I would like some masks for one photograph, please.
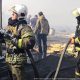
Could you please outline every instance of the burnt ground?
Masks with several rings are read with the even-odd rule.
[[[46,80],[52,80],[52,79],[54,76],[56,69],[60,56],[59,54],[52,54],[48,56],[46,56],[48,57],[44,59],[36,62],[37,69],[39,73],[40,79],[40,80],[44,80],[45,77],[49,77],[50,75],[50,78]],[[65,54],[63,58],[61,66],[57,77],[58,79],[56,80],[78,80],[76,79],[75,78],[75,69],[77,61],[78,60],[73,57],[69,55]],[[25,69],[24,67],[25,71],[24,69],[26,75],[25,79],[26,78],[25,80],[27,79],[30,80],[34,80],[34,74],[31,64],[25,64]],[[53,43],[58,43],[56,42],[61,43],[66,43],[68,40],[68,38],[60,37],[61,36],[56,37],[58,36],[52,36],[54,37],[51,36],[49,37],[48,38],[48,44]],[[33,57],[36,58],[36,57],[37,56]]]
[[[47,79],[48,80],[52,80],[52,79],[54,76],[56,69],[60,56],[55,54],[56,55],[50,55],[48,56],[44,59],[40,60],[36,62],[35,62],[37,69],[39,73],[40,80],[44,80],[46,76],[47,77],[48,77],[50,73],[51,74],[53,75],[49,77],[51,78]],[[58,79],[56,80],[75,80],[72,78],[75,78],[75,69],[77,60],[74,58],[70,56],[66,55],[64,55],[60,69],[57,77]],[[29,63],[26,64],[25,63],[23,69],[22,67],[24,75],[24,80],[37,80],[35,79],[34,78],[34,72],[31,64]],[[6,66],[5,63],[1,62],[3,63],[0,63],[0,80],[4,80],[6,79],[1,79],[1,77],[7,76],[7,68],[5,66]],[[5,69],[3,68],[5,67]]]
[[[36,62],[35,62],[38,72],[39,72],[40,80],[44,80],[45,77],[49,77],[49,73],[50,75],[53,71],[52,77],[51,75],[49,79],[46,80],[52,80],[52,79],[54,76],[56,69],[60,56],[59,54],[53,54],[48,56],[47,57],[47,58],[37,61],[36,59],[38,59],[37,56],[39,55],[35,55],[34,57]],[[63,58],[61,66],[57,77],[58,79],[56,80],[76,80],[78,79],[74,79],[75,77],[75,69],[77,60],[73,57],[66,54],[65,54]],[[34,72],[31,64],[29,63],[28,63],[24,65],[24,68],[22,68],[25,76],[24,75],[24,80],[37,80],[35,79],[34,78]],[[48,44],[51,43],[58,43],[56,42],[65,43],[68,39],[69,38],[58,37],[52,37],[48,39]],[[3,75],[1,72],[0,75]],[[80,80],[79,78],[78,80],[79,80]]]
[[[50,75],[47,75],[52,72],[53,72],[52,76],[49,78],[53,78],[54,77],[54,73],[55,73],[58,62],[60,57],[58,56],[60,55],[51,55],[46,58],[37,62],[36,63],[37,69],[39,73],[39,75],[41,79],[42,80],[44,80],[42,79],[46,77]],[[57,78],[60,78],[62,80],[62,79],[66,80],[70,80],[71,78],[75,78],[75,71],[76,63],[76,59],[70,56],[66,55],[64,55],[64,58],[63,58],[59,73],[58,74]],[[25,64],[24,69],[25,72],[24,72],[26,75],[26,79],[24,80],[28,79],[29,80],[34,80],[34,74],[31,64]],[[66,78],[68,79],[63,79]]]

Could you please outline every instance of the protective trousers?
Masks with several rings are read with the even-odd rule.
[[[12,72],[13,80],[24,80],[22,76],[24,75],[22,75],[22,71],[21,67],[20,67],[17,65],[11,65],[10,63],[10,67]]]
[[[77,63],[75,71],[75,76],[76,78],[80,78],[80,51],[78,52]]]

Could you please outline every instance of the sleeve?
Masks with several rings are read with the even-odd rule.
[[[29,42],[30,41],[26,39],[28,38],[24,38],[22,39],[18,39],[18,47],[21,48],[26,47]]]
[[[29,48],[29,49],[34,47],[35,43],[35,37],[32,31],[31,30],[27,31],[26,29],[24,30],[23,30],[22,34],[23,34],[19,40],[18,38],[18,42],[16,43],[18,43],[18,47],[21,48]]]
[[[29,38],[26,37],[22,39],[19,39],[18,42],[18,48],[22,48],[31,49],[34,47],[35,43],[35,38],[33,37],[27,37]]]

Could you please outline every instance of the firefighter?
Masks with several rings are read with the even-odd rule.
[[[73,44],[74,42],[75,47],[75,51],[79,52],[78,53],[77,59],[77,63],[75,71],[75,77],[80,78],[80,8],[75,8],[77,9],[73,10],[73,12],[72,12],[74,16],[75,16],[77,20],[77,23],[75,35],[71,40]],[[73,39],[74,39],[74,40],[73,41]]]
[[[22,71],[23,64],[25,64],[27,60],[26,53],[25,54],[24,49],[32,49],[35,43],[35,40],[34,35],[30,26],[28,26],[26,21],[25,19],[27,15],[27,7],[25,5],[17,4],[18,5],[14,5],[10,10],[12,13],[11,17],[8,19],[8,23],[7,30],[8,33],[13,35],[13,39],[11,40],[6,40],[7,53],[6,56],[6,63],[7,61],[11,69],[13,76],[13,80],[24,80],[24,78],[23,78],[25,74],[22,73],[23,69]]]

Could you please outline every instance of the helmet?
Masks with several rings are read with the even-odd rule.
[[[26,6],[25,5],[21,5],[17,4],[18,5],[14,5],[10,10],[13,12],[17,13],[18,15],[18,17],[23,17],[27,15],[28,11]]]
[[[80,16],[80,8],[77,8],[73,10],[72,14],[76,17]]]

